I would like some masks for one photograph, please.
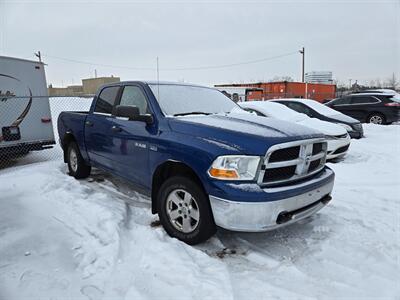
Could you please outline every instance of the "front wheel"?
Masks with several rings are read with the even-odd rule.
[[[170,236],[175,237],[184,242],[191,245],[200,243],[211,237],[216,231],[216,226],[213,219],[208,197],[197,183],[193,181],[183,177],[176,176],[169,179],[164,182],[161,187],[157,197],[158,213],[161,223],[166,231]]]
[[[90,174],[91,171],[91,167],[87,165],[82,157],[78,147],[76,143],[72,142],[68,145],[67,150],[67,161],[69,172],[69,174],[77,179],[87,178]]]

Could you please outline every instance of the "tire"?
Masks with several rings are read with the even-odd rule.
[[[161,223],[168,234],[190,245],[194,245],[205,241],[215,234],[216,228],[210,206],[209,200],[207,196],[199,185],[193,181],[183,177],[176,176],[166,180],[160,188],[157,198],[157,205],[159,218]]]
[[[385,124],[386,120],[384,115],[380,113],[373,113],[367,117],[367,122],[370,123],[381,125]]]
[[[68,144],[67,149],[67,163],[69,171],[69,175],[74,177],[77,179],[87,178],[90,174],[91,170],[91,166],[87,165],[82,157],[78,147],[76,143],[72,142]]]

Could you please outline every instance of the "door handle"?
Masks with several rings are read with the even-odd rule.
[[[93,127],[93,123],[91,121],[87,121],[86,120],[85,125],[89,127]]]
[[[112,126],[111,130],[114,132],[120,132],[123,130],[119,127],[114,125],[115,126]]]

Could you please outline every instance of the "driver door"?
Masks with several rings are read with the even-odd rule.
[[[149,182],[149,140],[152,135],[156,134],[155,124],[147,124],[142,121],[135,121],[124,118],[114,117],[112,127],[113,157],[117,171],[120,175],[142,186],[147,186]],[[140,86],[134,85],[128,85],[123,88],[118,105],[127,106],[134,106],[138,107],[140,114],[147,114],[152,113],[146,95]]]

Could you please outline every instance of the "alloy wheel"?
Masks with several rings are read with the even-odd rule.
[[[70,151],[69,158],[70,166],[73,172],[76,172],[78,168],[78,159],[76,151],[72,148]]]
[[[199,224],[200,216],[199,207],[194,197],[188,192],[182,189],[175,189],[168,195],[166,203],[166,211],[170,222],[175,228],[181,232],[186,233],[191,233],[196,229]]]
[[[377,124],[382,124],[383,122],[383,120],[381,116],[377,115],[374,115],[370,117],[370,123]]]

